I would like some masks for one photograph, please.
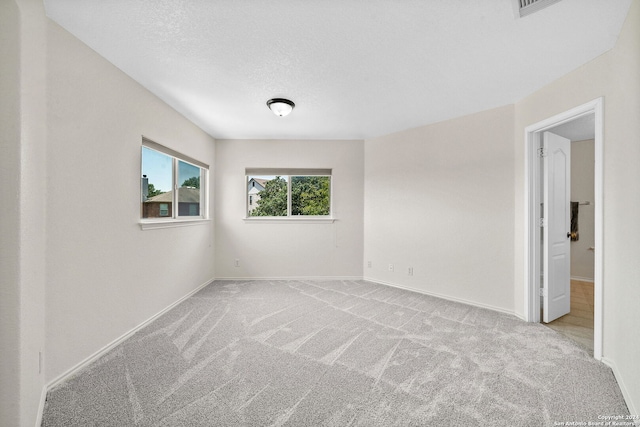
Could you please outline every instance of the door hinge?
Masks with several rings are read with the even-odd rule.
[[[538,151],[538,157],[542,158],[547,156],[547,150],[544,148],[539,148]]]
[[[546,226],[546,222],[545,218],[540,218],[539,222],[539,226],[541,227],[545,227]]]
[[[541,297],[547,297],[547,293],[545,288],[539,288],[539,293]]]

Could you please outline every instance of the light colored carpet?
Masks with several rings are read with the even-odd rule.
[[[598,420],[598,416],[629,414],[611,370],[563,336],[539,324],[526,323],[508,315],[363,281],[216,281],[149,325],[79,374],[52,390],[47,397],[42,426],[461,426],[550,426],[557,422]]]

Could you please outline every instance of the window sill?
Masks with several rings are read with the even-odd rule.
[[[247,223],[317,223],[333,223],[337,220],[336,218],[316,217],[297,217],[246,217],[242,220]]]
[[[199,218],[197,219],[182,219],[160,220],[144,220],[139,222],[140,228],[143,230],[170,228],[203,225],[208,223],[212,220],[208,219]]]

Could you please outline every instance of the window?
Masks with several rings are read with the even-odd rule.
[[[291,179],[291,215],[305,215],[326,216],[330,215],[330,198],[331,176],[293,176]]]
[[[142,147],[141,196],[141,218],[146,219],[154,219],[158,218],[163,220],[180,219],[206,219],[206,189],[208,166],[204,164],[144,138]]]
[[[246,169],[247,185],[247,217],[329,217],[331,213],[331,169]]]

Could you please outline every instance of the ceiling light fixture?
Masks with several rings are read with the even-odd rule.
[[[272,112],[278,116],[282,117],[288,115],[292,111],[295,106],[293,102],[287,99],[279,98],[274,98],[269,100],[268,100],[266,104],[270,108]]]

